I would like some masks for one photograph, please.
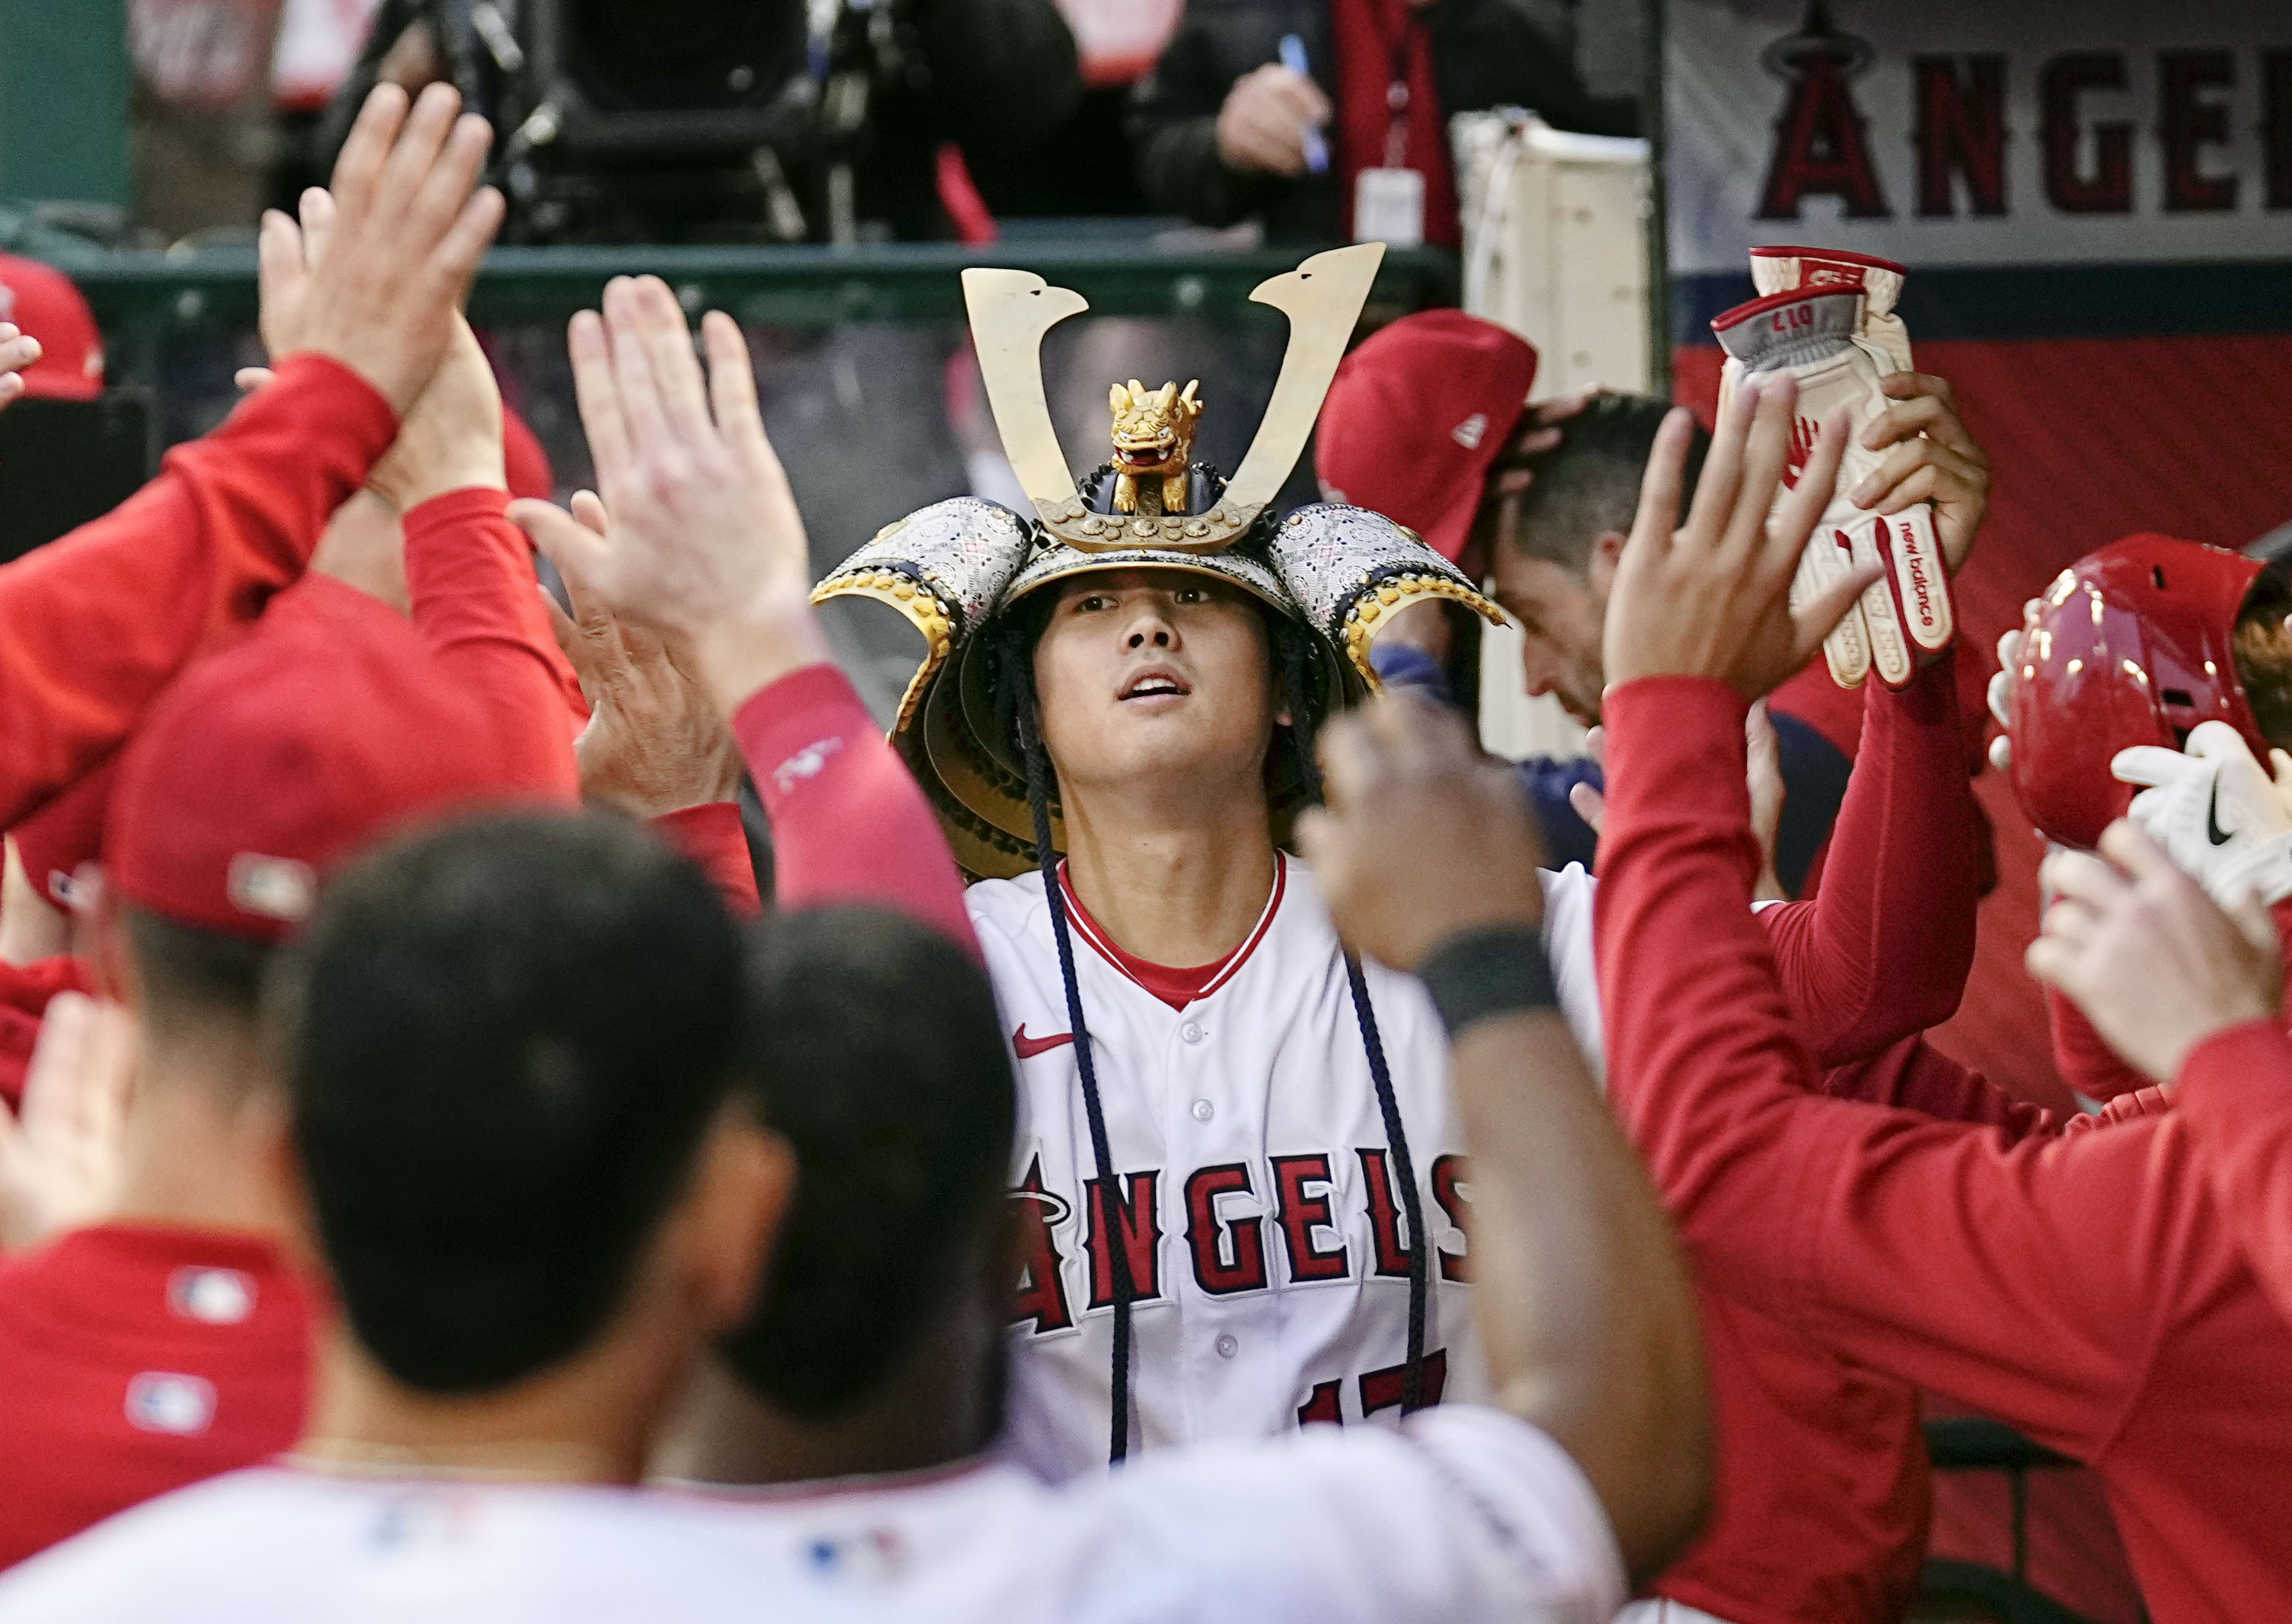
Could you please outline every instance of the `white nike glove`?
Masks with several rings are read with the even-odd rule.
[[[1873,667],[1890,688],[1908,685],[1920,664],[1947,649],[1956,631],[1952,594],[1930,503],[1921,502],[1890,518],[1857,506],[1845,495],[1883,464],[1885,454],[1863,448],[1860,433],[1889,408],[1876,350],[1858,341],[1866,296],[1860,288],[1834,288],[1798,294],[1786,292],[1751,302],[1714,319],[1713,328],[1729,356],[1722,396],[1731,395],[1733,376],[1782,372],[1797,379],[1799,392],[1792,456],[1785,485],[1795,484],[1820,423],[1844,407],[1851,433],[1830,501],[1804,555],[1792,592],[1795,603],[1863,563],[1881,566],[1883,572],[1824,643],[1833,677],[1844,688],[1858,687]]]
[[[2112,776],[2126,783],[2145,786],[2131,803],[2128,815],[2225,909],[2248,893],[2270,905],[2292,895],[2292,758],[2281,750],[2271,750],[2275,777],[2264,771],[2238,730],[2225,723],[2209,720],[2191,731],[2184,752],[2147,745],[2121,750],[2111,761]]]

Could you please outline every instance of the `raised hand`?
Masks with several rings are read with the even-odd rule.
[[[1684,524],[1677,520],[1692,421],[1683,408],[1672,412],[1659,431],[1646,469],[1634,529],[1618,566],[1604,630],[1604,666],[1611,687],[1657,675],[1699,676],[1723,680],[1749,699],[1759,699],[1803,667],[1863,589],[1880,578],[1876,565],[1852,569],[1792,610],[1788,588],[1805,544],[1830,497],[1847,435],[1844,412],[1824,423],[1802,473],[1780,505],[1774,500],[1788,459],[1797,388],[1789,377],[1753,374],[1731,393]]]
[[[398,515],[436,496],[467,488],[505,489],[502,408],[497,381],[466,319],[455,312],[453,341],[432,381],[405,416],[398,441],[369,473],[367,489]],[[267,367],[245,367],[234,372],[234,384],[242,392],[252,393],[275,382],[275,371]],[[324,193],[314,189],[305,198],[306,214],[330,214]]]
[[[571,571],[561,570],[575,613],[569,618],[552,597],[545,602],[560,644],[573,666],[593,714],[576,744],[583,795],[647,820],[696,806],[735,799],[743,769],[738,746],[711,699],[658,635],[619,622],[602,606],[575,561]],[[572,497],[573,518],[601,537],[609,534],[606,511],[595,494],[581,490]]]
[[[111,1208],[121,1176],[121,1131],[136,1051],[135,1023],[121,1007],[69,991],[56,993],[47,1006],[27,1074],[20,1116],[12,1119],[0,1107],[0,1250],[18,1250],[60,1231],[94,1220]]]
[[[498,386],[490,365],[466,321],[457,311],[451,315],[452,339],[428,385],[404,415],[398,440],[369,473],[367,486],[402,515],[435,497],[469,488],[505,489],[503,442],[503,410]]]
[[[1872,451],[1893,448],[1876,469],[1864,478],[1848,496],[1857,505],[1892,516],[1923,500],[1933,505],[1936,532],[1952,575],[1965,565],[1986,512],[1991,480],[1989,456],[1966,429],[1956,408],[1952,387],[1940,376],[1905,371],[1884,376],[1879,388],[1896,403],[1863,428],[1860,445]]]
[[[301,223],[274,210],[263,216],[259,255],[262,334],[274,360],[302,350],[327,354],[361,374],[402,414],[421,393],[453,339],[457,311],[503,215],[503,199],[490,186],[472,190],[492,139],[488,125],[475,115],[458,117],[459,96],[448,85],[432,85],[410,108],[404,90],[385,83],[371,92],[345,142],[327,192],[304,194]]]
[[[23,333],[12,323],[0,322],[0,408],[4,408],[23,395],[27,387],[21,373],[39,359],[43,351],[37,340]]]
[[[730,317],[712,311],[702,322],[709,367],[705,380],[682,309],[659,278],[617,279],[607,287],[603,311],[576,315],[569,336],[578,401],[610,527],[601,536],[545,502],[518,502],[511,514],[569,578],[578,578],[601,608],[624,625],[647,628],[676,649],[727,715],[779,675],[829,658],[826,637],[810,607],[811,569],[803,527],[784,473],[763,431],[746,340]]]
[[[2269,911],[2248,893],[2224,913],[2197,883],[2133,824],[2121,819],[2104,831],[2099,855],[2060,850],[2045,860],[2040,876],[2054,897],[2024,958],[2030,974],[2068,996],[2123,1060],[2160,1082],[2171,1080],[2191,1048],[2230,1028],[2261,1018],[2280,1019],[2285,975],[2278,933]]]
[[[1447,708],[1394,694],[1331,723],[1321,733],[1320,749],[1328,804],[1302,815],[1297,836],[1347,946],[1397,968],[1414,969],[1431,948],[1460,931],[1514,922],[1535,928],[1542,920],[1542,844],[1514,774],[1481,754],[1463,721]],[[1401,850],[1412,853],[1406,864],[1393,860]]]

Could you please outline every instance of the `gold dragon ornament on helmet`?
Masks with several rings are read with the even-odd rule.
[[[1230,480],[1189,456],[1201,408],[1191,384],[1150,392],[1135,382],[1113,388],[1115,457],[1081,482],[1074,477],[1051,421],[1041,376],[1040,341],[1052,325],[1088,307],[1079,295],[1020,270],[967,269],[962,281],[984,385],[1008,459],[1034,513],[1029,517],[975,497],[941,501],[887,526],[816,587],[815,601],[855,594],[890,604],[924,634],[924,656],[903,699],[891,738],[939,812],[960,865],[972,877],[1011,877],[1037,865],[1037,843],[1022,758],[997,715],[987,630],[1014,604],[1045,586],[1078,574],[1141,568],[1207,575],[1239,587],[1303,632],[1312,647],[1314,719],[1379,687],[1368,650],[1376,630],[1404,605],[1436,595],[1460,601],[1496,625],[1505,618],[1463,574],[1408,529],[1376,513],[1336,504],[1309,505],[1277,521],[1270,507],[1303,452],[1384,254],[1374,242],[1320,253],[1253,290],[1252,300],[1283,311],[1291,325],[1282,368],[1252,444]],[[1303,785],[1284,784],[1272,808],[1279,839],[1303,798]],[[1065,849],[1054,809],[1053,845]]]
[[[1150,392],[1135,379],[1111,386],[1110,403],[1113,416],[1111,434],[1117,474],[1112,506],[1117,513],[1183,513],[1189,511],[1189,473],[1194,429],[1203,406],[1194,396],[1199,381],[1190,381],[1181,395],[1174,382]]]

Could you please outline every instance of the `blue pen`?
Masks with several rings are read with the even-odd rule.
[[[1308,125],[1303,133],[1306,167],[1311,174],[1325,174],[1329,165],[1326,143],[1320,128]],[[1303,43],[1298,35],[1292,33],[1282,36],[1279,47],[1280,63],[1286,68],[1302,77],[1311,77]]]

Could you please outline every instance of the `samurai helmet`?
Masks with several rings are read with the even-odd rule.
[[[1230,480],[1202,462],[1137,479],[1113,460],[1077,483],[1051,422],[1041,376],[1040,341],[1053,324],[1088,307],[1079,295],[1020,270],[967,269],[962,283],[983,381],[1006,455],[1034,512],[1027,516],[977,497],[943,500],[887,526],[816,587],[814,600],[861,595],[890,604],[922,633],[925,652],[900,706],[892,740],[934,804],[962,867],[975,877],[1010,877],[1037,865],[1035,827],[1021,754],[997,715],[989,634],[1005,613],[1039,589],[1085,573],[1155,568],[1205,575],[1239,587],[1302,632],[1311,647],[1312,720],[1378,689],[1368,647],[1381,624],[1406,604],[1437,596],[1460,601],[1495,625],[1505,618],[1463,574],[1406,528],[1368,510],[1320,503],[1277,519],[1271,505],[1302,454],[1383,255],[1382,244],[1363,244],[1319,254],[1254,289],[1252,300],[1283,311],[1291,326],[1282,368],[1252,445]],[[1202,406],[1187,392],[1118,391],[1130,400],[1187,405],[1187,430]],[[1304,794],[1294,780],[1275,787],[1277,836]],[[1065,837],[1053,818],[1053,844],[1062,851]]]

